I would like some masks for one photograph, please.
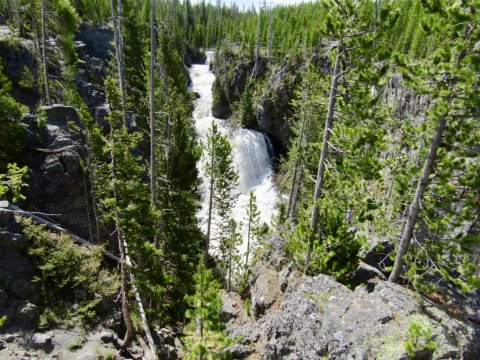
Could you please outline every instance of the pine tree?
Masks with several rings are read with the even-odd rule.
[[[460,276],[453,279],[467,289],[471,286],[478,286],[480,282],[472,274],[467,256],[461,249],[465,247],[464,242],[469,238],[467,234],[452,234],[452,227],[460,223],[473,220],[476,214],[470,210],[472,204],[468,196],[459,196],[453,184],[469,183],[456,175],[461,173],[465,175],[469,173],[469,144],[476,140],[467,134],[478,134],[478,123],[474,119],[478,114],[478,108],[475,104],[479,98],[479,89],[474,85],[478,80],[479,62],[474,50],[476,41],[480,38],[479,32],[470,33],[472,24],[478,21],[479,14],[473,10],[473,3],[466,2],[454,7],[448,7],[446,2],[424,5],[428,16],[425,22],[425,28],[434,33],[441,33],[449,48],[440,47],[430,55],[425,64],[415,67],[412,74],[404,73],[417,91],[428,94],[434,101],[432,108],[427,112],[429,123],[435,129],[413,200],[407,211],[407,219],[403,229],[392,272],[388,281],[397,282],[402,272],[415,229],[419,222],[422,204],[424,208],[424,218],[436,218],[431,227],[427,221],[426,227],[445,234],[436,240],[437,244],[431,247],[424,245],[428,262],[433,263],[435,272],[448,279],[452,279],[452,271],[459,270]],[[409,269],[408,276],[417,279],[417,263],[408,261]],[[430,200],[425,198],[425,193],[430,190],[443,197],[440,203],[434,195]],[[439,163],[439,169],[435,170],[434,163]],[[448,258],[442,255],[442,251],[449,254]],[[457,152],[458,147],[468,150]],[[449,202],[453,194],[457,199]],[[459,212],[458,202],[463,203]],[[429,83],[421,82],[429,78]]]
[[[228,220],[232,209],[238,196],[235,192],[238,179],[238,175],[233,166],[233,162],[231,156],[232,149],[227,138],[220,133],[216,124],[212,121],[212,125],[207,135],[207,140],[204,146],[204,156],[203,165],[208,184],[207,232],[204,249],[205,260],[209,257],[210,242],[212,239],[212,226],[221,224]]]

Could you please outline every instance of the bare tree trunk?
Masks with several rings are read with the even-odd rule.
[[[90,212],[90,208],[88,198],[88,192],[86,175],[84,166],[81,166],[82,170],[83,183],[84,189],[85,202],[86,210],[86,214],[88,222],[89,234],[89,240],[92,244],[93,242],[93,233],[91,217]]]
[[[399,247],[397,252],[393,269],[388,280],[394,283],[398,282],[398,280],[401,274],[404,262],[404,257],[408,250],[420,209],[421,202],[423,199],[424,193],[428,184],[428,179],[432,171],[435,160],[437,155],[437,151],[446,125],[446,117],[444,115],[439,119],[435,135],[432,140],[428,155],[423,168],[422,174],[418,182],[414,198],[408,211],[408,216],[402,234]]]
[[[295,199],[294,195],[297,188],[297,184],[298,170],[300,162],[302,145],[303,145],[304,131],[306,119],[305,112],[305,107],[303,104],[302,115],[302,119],[300,135],[297,146],[297,150],[296,157],[294,165],[294,171],[291,188],[289,199],[289,203],[288,204],[286,218],[292,220],[293,210],[295,206]],[[303,89],[304,95],[305,93],[305,89]],[[303,100],[305,101],[305,95]],[[298,191],[297,194],[298,196]]]
[[[119,200],[119,195],[116,186],[117,181],[115,171],[116,165],[114,153],[112,149],[110,152],[111,160],[111,174],[113,186],[113,195],[115,202],[115,225],[120,255],[120,271],[121,283],[122,305],[122,313],[124,322],[126,327],[126,331],[122,346],[127,349],[133,340],[134,329],[128,306],[128,277],[126,259],[126,243],[123,231],[120,224],[120,219],[117,208]],[[110,124],[112,141],[113,142],[112,147],[115,147],[115,141],[113,124]]]
[[[337,47],[337,53],[329,98],[328,110],[323,138],[322,147],[318,168],[316,184],[315,189],[310,227],[314,236],[317,231],[319,212],[318,201],[322,194],[325,168],[325,162],[328,151],[328,144],[330,135],[333,125],[334,113],[336,101],[337,89],[341,59],[344,52],[340,41]],[[306,267],[308,270],[311,252],[313,249],[313,239],[309,239],[309,247],[306,260]]]
[[[269,22],[268,31],[269,35],[268,50],[268,54],[270,66],[271,66],[274,60],[273,49],[273,18],[271,6],[271,2],[270,1],[269,16]]]
[[[260,2],[259,7],[258,21],[257,28],[256,40],[255,57],[255,62],[254,66],[253,75],[254,77],[258,74],[260,65],[259,63],[260,59],[260,45],[261,39],[262,19],[261,15],[262,11],[262,7]]]
[[[89,173],[90,184],[91,190],[92,205],[92,209],[94,214],[94,218],[96,230],[96,239],[97,243],[100,243],[101,239],[100,220],[99,222],[98,206],[96,193],[95,182],[94,180],[95,176],[94,168],[92,164],[93,159],[92,155],[89,141],[90,135],[88,130],[86,130],[86,134],[87,142],[86,146],[87,154],[87,165]]]
[[[320,197],[322,192],[325,168],[325,162],[328,151],[328,144],[333,124],[334,113],[336,100],[336,96],[338,81],[338,77],[340,70],[340,66],[341,58],[343,54],[343,50],[340,44],[337,47],[337,54],[329,98],[328,110],[323,138],[322,147],[318,168],[313,204],[313,208],[310,227],[315,233],[317,229],[319,210],[317,202]]]
[[[301,165],[299,170],[298,173],[298,177],[292,199],[292,204],[290,216],[290,221],[295,224],[298,222],[298,208],[297,208],[301,185],[302,184],[304,171],[303,165]]]
[[[45,94],[45,98],[48,106],[52,106],[49,87],[48,72],[48,61],[46,51],[46,17],[45,0],[42,0],[42,8],[41,12],[42,22],[42,54],[43,72],[44,78]]]
[[[132,288],[137,303],[137,307],[139,312],[144,332],[151,351],[152,351],[153,357],[156,360],[158,359],[156,348],[147,320],[145,312],[140,294],[136,285],[135,284],[135,279],[134,275],[130,272],[130,276],[132,283]],[[128,267],[132,267],[131,261],[126,248],[126,263]]]
[[[114,0],[111,0],[111,9],[114,28],[114,37],[115,45],[118,76],[120,90],[122,111],[123,113],[123,122],[126,126],[126,100],[124,80],[123,53],[123,45],[122,6],[122,0],[118,0],[118,11]]]
[[[155,49],[155,30],[154,26],[155,22],[155,0],[151,0],[151,14],[150,23],[151,27],[150,46],[150,90],[149,88],[150,116],[150,172],[151,206],[155,209],[157,209],[157,183],[156,176],[157,172],[156,155],[156,147],[155,130],[156,126],[155,115],[154,82]],[[159,239],[157,223],[155,221],[154,232],[154,243],[156,248],[159,249]]]
[[[13,205],[9,204],[5,209],[1,201],[0,203],[0,212],[13,212],[29,218],[30,218],[37,223],[45,225],[49,229],[61,233],[68,235],[69,237],[77,243],[92,248],[93,244],[68,231],[68,230],[50,221],[48,221],[35,214],[23,210]],[[104,250],[103,249],[102,254],[107,258],[114,261],[119,262],[120,258]]]
[[[34,11],[35,7],[32,2],[31,7],[31,9],[30,7],[32,13],[31,16],[32,26],[34,34],[34,42],[35,52],[38,60],[41,58],[40,51],[39,35],[36,18],[36,12]]]

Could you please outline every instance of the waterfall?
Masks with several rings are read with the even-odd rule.
[[[212,85],[215,79],[214,74],[209,69],[209,62],[212,57],[213,52],[207,52],[207,63],[203,65],[193,65],[190,71],[192,83],[191,90],[195,92],[200,96],[195,103],[194,115],[195,127],[200,141],[206,141],[206,134],[214,121],[222,133],[227,135],[233,148],[233,164],[239,175],[239,184],[236,191],[240,194],[236,206],[233,210],[232,217],[238,222],[244,222],[241,230],[244,241],[240,249],[243,254],[246,250],[246,241],[247,231],[245,221],[250,191],[253,191],[257,199],[257,205],[260,212],[260,222],[270,224],[272,217],[276,215],[276,206],[278,199],[278,195],[273,179],[272,161],[273,157],[273,149],[270,139],[264,133],[246,129],[232,129],[226,121],[213,117],[211,113],[212,99]],[[199,169],[202,184],[201,188],[203,195],[202,209],[198,212],[202,226],[202,230],[206,231],[206,224],[207,202],[205,198],[208,191],[201,163]]]

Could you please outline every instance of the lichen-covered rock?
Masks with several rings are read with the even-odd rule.
[[[368,267],[377,278],[369,280],[368,292],[362,285],[352,290],[325,275],[310,277],[297,275],[284,251],[285,240],[276,235],[270,239],[254,268],[250,279],[253,309],[263,309],[254,322],[238,322],[233,316],[226,324],[228,336],[242,339],[240,349],[252,351],[243,353],[239,358],[260,359],[390,359],[407,359],[406,342],[412,340],[409,330],[413,323],[432,333],[431,339],[412,339],[417,342],[416,354],[417,358],[450,359],[476,359],[480,357],[480,324],[476,323],[471,312],[466,311],[462,314],[429,299],[402,286],[383,281],[377,272]],[[453,295],[459,302],[455,304],[472,310],[478,297],[472,296],[466,306],[462,297]],[[437,349],[433,351],[422,348],[427,341],[435,342]],[[225,299],[227,310],[232,305]]]
[[[19,306],[16,311],[14,319],[17,324],[21,324],[24,326],[26,326],[35,324],[39,316],[39,311],[36,305],[33,304],[27,301]]]
[[[232,292],[226,292],[222,294],[222,299],[223,305],[221,314],[221,318],[224,323],[226,323],[233,320],[237,323],[246,323],[251,322],[249,317],[244,308],[244,303],[239,294]]]
[[[424,328],[432,329],[432,339],[437,345],[437,350],[429,354],[436,358],[474,358],[480,354],[479,328],[468,322],[458,320],[449,316],[440,306],[421,298],[409,290],[397,285],[379,282],[372,293],[360,290],[354,292],[324,274],[314,277],[302,277],[290,286],[278,309],[270,312],[256,323],[246,325],[247,331],[228,329],[233,334],[243,334],[246,338],[245,343],[256,343],[256,356],[267,359],[317,359],[323,356],[333,359],[396,359],[407,358],[405,344],[409,337],[408,327],[413,323],[418,323]],[[428,303],[428,311],[424,310]]]
[[[32,348],[44,350],[46,352],[52,351],[53,347],[52,336],[49,334],[39,333],[35,333],[31,338],[30,343]]]

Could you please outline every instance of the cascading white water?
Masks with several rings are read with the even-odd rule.
[[[272,166],[272,145],[267,136],[260,132],[244,129],[231,129],[226,121],[213,117],[211,113],[212,100],[212,85],[215,79],[214,74],[209,69],[209,63],[213,53],[207,51],[207,62],[203,65],[193,65],[190,71],[192,83],[192,90],[201,96],[196,100],[194,114],[195,126],[201,141],[205,141],[207,133],[212,122],[216,123],[220,131],[228,136],[233,148],[233,164],[239,175],[239,184],[237,190],[240,195],[236,206],[233,211],[232,217],[238,222],[243,222],[242,234],[244,241],[240,249],[242,255],[246,250],[246,211],[249,201],[250,192],[253,191],[257,199],[257,205],[260,212],[260,222],[270,224],[272,217],[276,215],[276,206],[278,199],[277,191],[272,178],[273,173]],[[202,221],[202,228],[206,230],[207,201],[203,201],[203,205],[199,215]],[[204,199],[207,194],[205,176],[201,165],[199,166],[200,176],[202,180],[202,188]]]

